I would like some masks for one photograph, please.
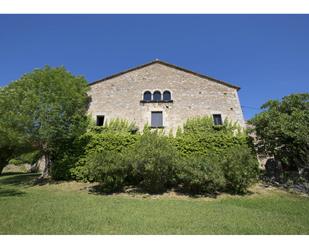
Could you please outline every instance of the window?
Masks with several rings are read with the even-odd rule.
[[[222,125],[222,119],[221,114],[213,114],[214,125]]]
[[[161,92],[159,91],[155,91],[153,94],[153,100],[156,101],[161,101]]]
[[[151,92],[147,91],[145,93],[144,91],[143,100],[146,101],[151,101]]]
[[[151,112],[151,127],[154,128],[159,128],[163,127],[163,115],[161,111],[157,111],[155,112]]]
[[[163,94],[163,100],[166,101],[170,101],[171,99],[171,93],[168,91],[164,91]]]
[[[96,124],[98,126],[103,126],[104,124],[104,116],[103,115],[99,115],[98,117],[97,115]]]

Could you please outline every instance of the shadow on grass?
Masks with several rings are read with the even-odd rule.
[[[1,176],[0,174],[0,180],[2,175],[3,176],[18,175],[25,174],[25,172],[2,172]]]
[[[21,196],[22,196],[26,193],[25,192],[14,189],[0,189],[0,198],[3,197]]]
[[[237,196],[245,197],[254,194],[253,192],[249,191],[242,194],[238,193],[238,194],[226,191],[224,192],[217,192],[210,194],[195,194],[186,192],[180,187],[172,189],[167,189],[166,191],[159,193],[150,193],[146,191],[139,187],[131,186],[125,186],[124,188],[117,191],[112,191],[104,190],[100,184],[98,184],[90,187],[86,187],[89,194],[109,196],[114,195],[121,195],[121,194],[130,196],[151,197],[169,196],[174,197],[188,197],[196,199],[206,197],[215,199],[223,194],[227,194]],[[9,172],[3,173],[0,177],[0,186],[3,185],[18,187],[22,187],[41,186],[48,184],[60,184],[65,181],[57,181],[46,179],[39,178],[40,174],[38,173],[32,173]],[[21,195],[25,193],[17,190],[0,190],[1,191],[0,195],[4,196],[8,196]]]
[[[1,184],[6,185],[8,185],[20,187],[24,187],[31,186],[35,185],[35,179],[41,174],[35,173],[5,173],[0,176],[0,186]]]
[[[88,187],[89,194],[100,195],[105,196],[120,195],[122,194],[130,196],[150,197],[170,196],[173,197],[188,197],[196,199],[206,197],[215,199],[222,194],[224,193],[222,192],[218,192],[210,194],[195,194],[186,192],[179,188],[168,189],[165,191],[157,193],[150,193],[146,191],[139,187],[129,186],[125,186],[124,188],[117,191],[112,191],[104,190],[100,184],[98,184],[89,188]],[[246,196],[251,194],[253,193],[247,193],[242,195],[242,196]]]

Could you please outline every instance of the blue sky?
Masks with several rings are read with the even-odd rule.
[[[14,80],[18,79],[22,74],[45,65],[58,66],[63,65],[74,74],[83,75],[90,82],[120,71],[148,62],[157,58],[188,69],[220,79],[240,86],[239,96],[246,119],[250,118],[259,111],[259,107],[266,101],[270,99],[279,99],[286,95],[293,93],[308,92],[309,86],[309,15],[0,15],[0,86],[5,85]]]

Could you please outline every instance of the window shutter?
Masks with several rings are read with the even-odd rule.
[[[151,115],[151,127],[155,128],[162,127],[163,127],[163,116],[162,112],[152,112]]]

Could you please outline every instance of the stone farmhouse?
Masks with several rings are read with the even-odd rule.
[[[239,87],[226,82],[173,65],[159,60],[156,60],[151,62],[110,76],[96,81],[90,84],[90,90],[91,102],[88,111],[96,121],[96,124],[100,126],[112,119],[119,118],[135,122],[139,129],[143,129],[144,125],[147,124],[153,128],[161,128],[168,132],[172,129],[174,133],[188,118],[209,115],[213,117],[214,124],[220,125],[226,117],[233,122],[237,122],[240,126],[245,127],[245,123],[238,95]]]

